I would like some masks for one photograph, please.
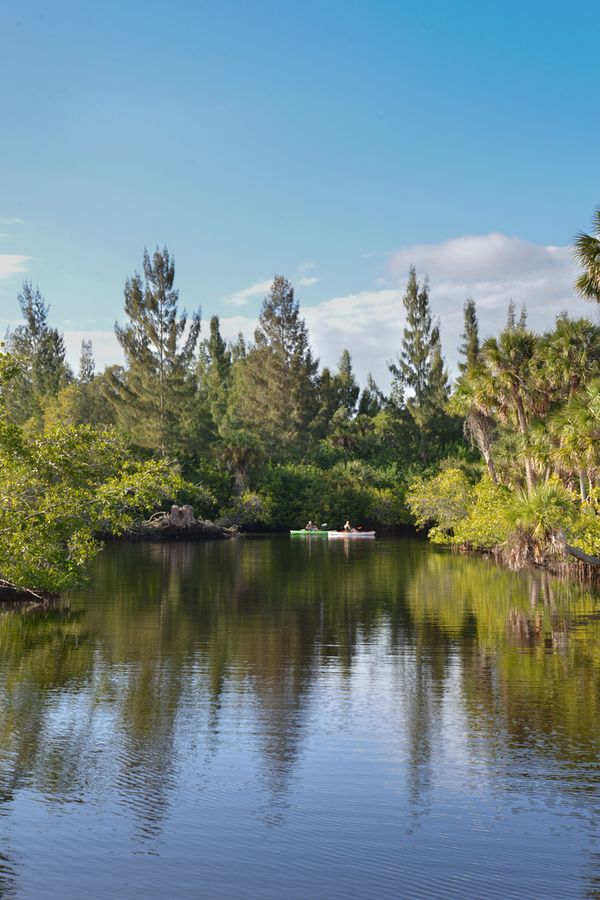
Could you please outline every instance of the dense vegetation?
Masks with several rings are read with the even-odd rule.
[[[517,320],[514,307],[510,305],[506,326],[497,337],[490,337],[479,345],[474,308],[465,306],[465,360],[447,408],[464,419],[466,433],[479,450],[486,469],[482,477],[474,479],[463,468],[444,465],[432,477],[414,479],[407,500],[418,525],[433,524],[429,536],[436,541],[480,549],[498,550],[513,563],[562,561],[567,543],[591,556],[600,557],[600,328],[587,319],[571,319],[566,312],[558,317],[552,329],[541,335],[528,329],[525,309]],[[595,217],[595,235],[580,234],[575,242],[575,256],[585,268],[575,285],[583,297],[600,304],[600,207]]]
[[[377,527],[409,523],[432,526],[433,539],[480,548],[511,548],[514,557],[543,559],[550,548],[559,548],[562,531],[588,553],[600,552],[599,504],[600,330],[587,319],[572,320],[565,311],[545,335],[534,334],[511,304],[505,330],[480,344],[475,302],[467,299],[460,376],[451,390],[442,352],[439,325],[432,317],[428,284],[411,268],[403,301],[404,331],[396,360],[390,363],[391,387],[387,395],[369,377],[362,391],[356,380],[349,351],[343,352],[336,371],[318,367],[291,283],[277,275],[263,304],[253,343],[223,341],[218,317],[213,316],[203,338],[199,311],[190,316],[180,310],[173,257],[166,248],[144,254],[142,271],[125,282],[124,323],[114,327],[126,361],[96,374],[90,341],[83,341],[78,375],[68,367],[62,335],[49,324],[49,308],[39,290],[26,282],[18,298],[23,323],[7,333],[0,377],[0,464],[2,472],[0,573],[7,583],[49,591],[76,584],[94,550],[94,533],[126,530],[138,513],[181,496],[192,500],[199,514],[249,528],[288,528],[312,519],[336,527],[346,518]],[[588,298],[600,302],[599,237],[580,234],[575,249],[584,271],[576,286]]]

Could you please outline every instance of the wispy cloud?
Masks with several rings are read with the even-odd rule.
[[[247,287],[226,298],[224,302],[229,305],[236,306],[244,306],[250,299],[259,295],[263,295],[267,293],[272,283],[272,278],[266,280],[258,281]]]
[[[9,225],[20,225],[25,224],[24,220],[16,217],[10,218],[0,218],[0,225],[4,226]]]
[[[316,263],[311,260],[306,260],[298,265],[297,270],[301,275],[308,272],[313,271],[316,267]]]
[[[273,282],[273,278],[259,281],[227,297],[224,301],[227,305],[236,306],[240,307],[246,305],[248,301],[256,297],[266,295],[270,289]],[[315,276],[304,276],[293,280],[293,284],[297,287],[310,287],[319,281],[319,278]]]
[[[29,257],[24,255],[8,254],[0,254],[0,278],[8,277],[25,271],[25,265]]]

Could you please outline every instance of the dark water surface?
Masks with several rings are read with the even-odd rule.
[[[323,539],[269,538],[205,544],[108,546],[98,559],[91,588],[50,610],[0,615],[0,897],[97,898],[600,897],[599,809],[600,805],[600,596],[589,589],[534,573],[513,574],[484,560],[450,555],[417,541],[399,540],[329,544]]]

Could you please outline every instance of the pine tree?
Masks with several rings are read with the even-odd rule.
[[[396,363],[389,364],[390,370],[404,388],[411,392],[411,396],[406,399],[406,406],[413,415],[426,404],[431,375],[432,321],[429,299],[429,286],[427,280],[418,283],[415,267],[411,265],[406,291],[402,300],[406,314],[406,324],[404,328],[401,353]]]
[[[525,304],[522,304],[518,320],[516,316],[516,309],[514,301],[510,299],[507,309],[506,331],[523,330],[527,330],[527,308]]]
[[[20,424],[33,416],[41,421],[44,403],[70,382],[72,373],[65,360],[66,353],[62,334],[48,323],[49,306],[44,299],[38,287],[34,289],[31,282],[24,282],[18,300],[24,322],[6,335],[7,350],[21,360],[21,373],[5,388],[5,401],[12,418]]]
[[[478,322],[475,302],[472,298],[468,298],[465,302],[463,309],[464,317],[464,330],[462,336],[463,343],[458,351],[465,357],[465,362],[459,362],[458,367],[462,374],[474,366],[477,361],[480,347],[478,329]]]
[[[431,337],[431,350],[430,357],[431,361],[430,376],[430,380],[427,395],[427,405],[433,410],[439,411],[443,409],[449,397],[449,383],[448,374],[445,368],[442,352],[439,323],[437,323],[432,330]]]
[[[231,387],[232,355],[221,335],[219,317],[215,315],[211,317],[209,337],[202,342],[199,363],[199,384],[200,392],[210,410],[216,429],[224,417],[227,409],[229,392]]]
[[[445,405],[449,395],[448,378],[442,354],[439,323],[433,324],[429,298],[429,288],[427,280],[419,284],[415,269],[411,267],[403,301],[406,312],[406,325],[404,329],[401,354],[396,364],[391,364],[390,369],[393,375],[393,410],[398,417],[402,412],[402,402],[416,428],[416,446],[421,462],[425,464],[443,453],[446,446],[456,438],[456,422],[445,413]]]
[[[338,370],[335,376],[335,380],[338,396],[338,403],[339,407],[345,410],[348,416],[352,416],[355,412],[360,390],[353,373],[351,357],[348,350],[344,348],[338,364]]]
[[[161,251],[157,248],[152,257],[144,250],[143,277],[138,272],[126,282],[124,292],[126,314],[129,320],[124,327],[115,322],[115,333],[125,355],[126,364],[123,370],[113,369],[110,376],[111,396],[121,423],[140,446],[156,449],[163,457],[168,451],[177,454],[178,429],[186,407],[192,400],[195,391],[192,366],[200,329],[200,312],[194,313],[188,325],[187,312],[178,313],[178,291],[174,289],[175,263],[166,247]]]
[[[231,358],[233,364],[246,357],[247,353],[246,341],[241,331],[238,334],[236,341],[230,344],[231,352]]]
[[[314,422],[315,434],[318,439],[324,438],[330,429],[331,423],[339,404],[339,395],[335,377],[331,372],[329,367],[324,367],[321,371],[318,377],[317,382],[318,411]]]
[[[507,309],[506,331],[510,331],[515,330],[516,326],[516,311],[514,302],[511,297]]]
[[[370,372],[367,377],[367,382],[360,395],[358,406],[358,415],[366,415],[373,418],[385,405],[386,399],[382,392],[374,380]]]
[[[90,384],[94,377],[95,367],[95,363],[92,350],[92,341],[83,339],[81,345],[81,349],[79,369],[78,379],[81,384]]]
[[[264,301],[255,335],[255,345],[236,366],[235,399],[240,419],[259,436],[268,454],[288,456],[300,453],[308,443],[310,427],[317,413],[318,403],[316,379],[318,364],[312,357],[306,325],[299,313],[299,305],[290,282],[282,276],[275,276],[271,289]]]

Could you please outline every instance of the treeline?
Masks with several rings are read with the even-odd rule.
[[[390,364],[393,386],[387,396],[370,377],[361,389],[355,377],[350,353],[345,349],[335,370],[320,367],[311,350],[309,337],[291,282],[277,275],[262,306],[253,342],[247,344],[242,336],[229,344],[222,338],[218,316],[213,316],[203,338],[199,310],[189,316],[179,306],[174,260],[166,247],[144,255],[143,269],[125,282],[123,321],[114,327],[126,361],[95,374],[91,343],[83,341],[78,374],[67,366],[63,336],[49,323],[49,308],[38,290],[26,282],[18,298],[23,322],[6,335],[6,351],[19,361],[18,373],[2,390],[8,418],[30,436],[51,436],[58,429],[84,425],[112,427],[127,442],[134,457],[161,459],[190,484],[204,488],[202,514],[247,527],[286,527],[302,525],[310,518],[336,526],[349,517],[358,523],[392,526],[409,520],[403,497],[411,475],[450,455],[466,455],[460,419],[446,410],[450,386],[443,359],[438,324],[432,318],[428,284],[411,269],[404,299],[406,324],[397,360]]]

